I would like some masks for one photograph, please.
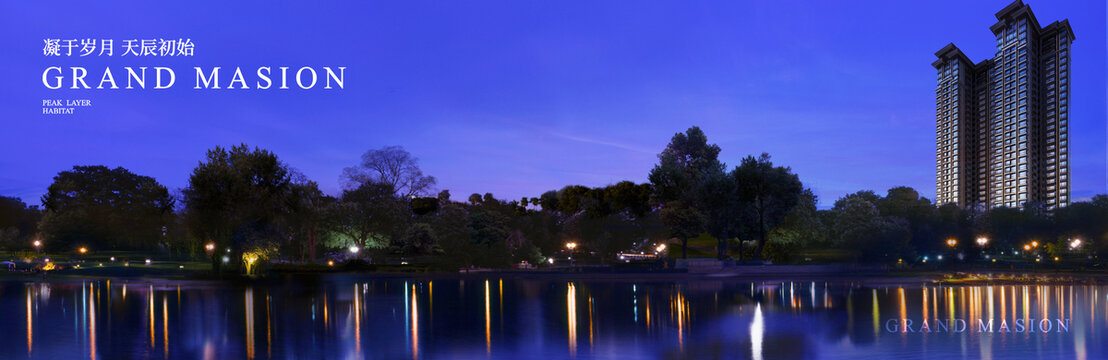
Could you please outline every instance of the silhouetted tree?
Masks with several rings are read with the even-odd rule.
[[[110,169],[104,166],[75,166],[72,170],[59,172],[42,199],[46,212],[40,225],[47,248],[73,250],[67,247],[86,245],[96,249],[110,249],[121,250],[140,249],[147,250],[156,249],[163,241],[163,229],[172,222],[172,208],[174,202],[167,189],[152,178],[134,174],[121,167]]]
[[[434,176],[424,175],[418,164],[419,159],[413,156],[400,146],[390,146],[379,149],[370,150],[361,156],[361,163],[353,167],[348,167],[343,170],[342,179],[346,189],[354,189],[366,183],[379,183],[390,184],[396,197],[407,198],[414,196],[429,195],[436,182]]]

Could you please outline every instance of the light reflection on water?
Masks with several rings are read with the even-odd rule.
[[[293,282],[243,285],[202,282],[154,281],[135,279],[0,283],[0,320],[7,336],[0,337],[0,358],[156,358],[505,358],[700,358],[704,357],[779,358],[845,358],[869,356],[981,358],[986,359],[1055,357],[1084,359],[1108,357],[1108,306],[1097,285],[1005,285],[943,286],[926,283],[870,286],[862,282],[793,282],[580,280],[483,278],[476,280],[330,276]]]

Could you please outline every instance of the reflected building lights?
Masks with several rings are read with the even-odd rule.
[[[1029,300],[1030,296],[1030,292],[1027,287],[1028,286],[1023,286],[1022,293],[1023,291],[1023,316],[1024,324],[1029,324],[1030,308],[1030,304]]]
[[[590,351],[592,350],[594,345],[593,310],[593,299],[591,294],[588,299],[589,329],[589,341]]]
[[[33,327],[32,304],[32,294],[33,288],[29,284],[27,287],[26,310],[26,322],[27,348],[28,356],[30,356],[32,352],[33,344]]]
[[[355,354],[360,355],[361,343],[360,328],[361,330],[360,321],[361,300],[360,298],[361,294],[358,284],[354,284],[353,300],[354,300],[353,306],[355,347]]]
[[[1027,284],[954,284],[953,286],[929,283],[897,286],[831,282],[819,290],[814,282],[808,283],[809,296],[804,296],[803,281],[789,284],[774,282],[750,290],[755,298],[746,298],[748,290],[744,285],[728,288],[684,284],[655,285],[644,288],[644,315],[638,311],[637,284],[632,285],[632,324],[626,323],[625,284],[616,284],[614,290],[590,284],[581,291],[587,305],[587,351],[581,352],[585,358],[609,354],[623,345],[615,341],[627,341],[629,333],[644,351],[650,351],[658,347],[686,356],[701,350],[699,340],[705,330],[716,331],[717,318],[730,317],[727,326],[743,325],[733,323],[737,319],[748,321],[750,348],[749,356],[760,359],[778,352],[773,346],[777,329],[766,329],[765,311],[773,312],[788,318],[785,325],[793,326],[797,320],[824,323],[826,313],[846,315],[836,315],[834,331],[847,334],[841,345],[873,346],[877,350],[906,349],[905,346],[941,346],[944,350],[961,348],[964,355],[978,358],[999,358],[995,356],[1038,341],[1051,346],[1051,351],[1061,351],[1069,358],[1100,358],[1096,340],[1101,336],[1106,320],[1094,320],[1098,312],[1108,311],[1108,306],[1099,299],[1099,286]],[[195,357],[205,357],[211,351],[215,358],[240,357],[251,359],[282,357],[304,346],[296,342],[284,343],[293,336],[310,336],[314,339],[328,331],[329,324],[324,319],[325,327],[318,327],[317,316],[329,313],[329,300],[323,286],[317,293],[321,297],[279,298],[275,303],[267,291],[264,294],[265,338],[256,333],[255,311],[260,310],[254,298],[255,288],[235,287],[244,291],[244,308],[238,308],[233,297],[215,295],[204,288],[199,296],[187,283],[182,290],[177,284],[156,282],[163,289],[161,319],[157,318],[156,290],[148,284],[146,305],[115,301],[112,285],[127,286],[120,279],[110,286],[106,281],[53,284],[54,301],[47,298],[49,290],[40,283],[25,287],[26,352],[29,358],[43,357],[59,341],[54,339],[55,327],[60,331],[63,344],[70,344],[70,358],[99,359],[98,349],[108,349],[106,359],[116,345],[116,327],[126,325],[132,328],[124,333],[130,336],[131,347],[137,346],[137,351],[155,357],[157,352],[157,321],[162,320],[162,358],[188,356],[181,353],[202,344],[206,349]],[[454,324],[441,329],[432,326],[431,310],[433,285],[428,281],[428,307],[419,306],[419,291],[424,289],[422,282],[380,281],[354,284],[354,299],[344,297],[349,293],[339,291],[337,330],[329,335],[326,345],[344,353],[337,357],[369,356],[391,338],[391,357],[418,359],[439,351],[435,330],[457,331]],[[534,301],[531,297],[519,302],[523,296],[540,296],[537,308],[541,317],[549,320],[551,304],[555,306],[560,295],[541,285],[541,292],[534,291],[529,284],[514,286],[511,278],[507,287],[513,287],[513,292],[504,294],[503,279],[497,281],[502,331],[497,335],[502,351],[516,351],[514,344],[522,338],[516,332],[519,326],[512,318],[521,313],[528,315]],[[172,348],[178,352],[170,355],[168,299],[177,286],[179,294],[188,292],[191,302],[215,298],[216,307],[229,308],[230,320],[205,319],[201,325],[215,328],[210,338],[206,334],[197,340],[192,317],[207,309],[192,305],[185,307],[179,301]],[[560,346],[566,346],[571,358],[579,352],[578,313],[576,308],[576,282],[566,282],[567,343],[558,346],[556,333],[551,334],[549,324],[538,332],[536,346],[557,356]],[[484,280],[485,342],[487,356],[491,358],[491,278]],[[1068,341],[1059,342],[1053,334],[1029,334],[1051,329],[1043,324],[1066,322],[1073,317],[1073,332]],[[926,332],[949,332],[954,329],[952,319],[968,326],[964,340],[944,335],[918,336],[925,320],[930,328]],[[282,325],[272,322],[292,305],[299,315],[289,314],[290,320],[303,320],[305,324],[314,324],[291,332]],[[360,310],[367,310],[367,354],[360,354]],[[10,356],[19,357],[20,345],[14,345],[18,315],[12,318]],[[651,315],[650,294],[663,297],[660,315]],[[829,308],[831,284],[836,286],[836,298],[846,301],[836,308]],[[691,324],[691,302],[698,301],[698,321],[711,327]],[[480,334],[465,341],[470,351],[479,352]],[[864,289],[871,289],[871,314],[864,313]],[[376,330],[389,329],[407,332],[407,345],[399,331],[382,337]],[[872,314],[877,338],[870,335],[865,317]],[[995,329],[988,335],[970,335],[978,332],[978,323]],[[469,296],[459,302],[471,308],[478,295],[469,291]],[[34,331],[38,330],[39,346],[47,350],[34,353]],[[148,331],[151,348],[142,347],[142,331]],[[264,354],[256,349],[256,340],[266,340],[267,348]],[[13,309],[18,303],[18,291],[8,292]],[[407,328],[401,330],[401,312],[407,312]],[[659,331],[653,331],[650,317],[659,320]],[[623,308],[615,315],[601,312],[604,309]],[[889,319],[900,325],[896,330],[889,330]],[[404,283],[404,297],[394,289]],[[714,312],[711,302],[717,295],[718,309]],[[908,299],[918,296],[919,304],[908,304]],[[272,351],[273,340],[281,341],[275,353]],[[450,306],[458,294],[446,295]],[[812,309],[803,309],[803,300],[807,298]],[[103,287],[108,286],[106,298],[99,297]],[[421,351],[421,339],[432,351]],[[245,323],[236,323],[234,317],[243,315]],[[98,345],[98,339],[105,339],[106,348]],[[757,308],[749,310],[749,302],[755,302]],[[303,311],[303,305],[310,305],[310,313]],[[688,334],[690,348],[683,348]],[[689,289],[691,298],[684,296],[684,290]],[[920,311],[912,315],[910,305]],[[141,282],[136,285],[142,298]],[[421,330],[429,330],[420,340]],[[766,303],[769,309],[761,309],[761,303]],[[323,299],[323,314],[318,307]],[[472,323],[462,324],[472,330]],[[105,314],[97,311],[104,305]],[[1017,319],[1021,324],[1019,332],[1016,326]],[[511,307],[503,303],[516,301]],[[374,301],[387,297],[394,300]],[[349,286],[349,281],[336,288]],[[605,334],[597,333],[605,326]],[[677,340],[678,349],[670,341]],[[605,316],[611,317],[607,320],[599,318]]]
[[[411,294],[412,294],[410,302],[411,310],[411,330],[410,328],[412,358],[417,359],[419,355],[419,325],[418,308],[415,285],[413,284],[411,288]]]
[[[928,294],[929,290],[927,286],[923,286],[921,290],[922,296],[921,295],[922,311],[921,309],[922,315],[922,320],[930,321],[929,311],[928,300]]]
[[[163,341],[164,355],[167,360],[169,357],[169,341],[168,318],[168,310],[167,295],[163,293],[163,332]]]
[[[908,319],[907,314],[906,297],[905,292],[903,287],[898,287],[899,308],[900,322],[904,325]],[[907,333],[907,328],[906,326],[902,334]]]
[[[755,310],[754,317],[750,325],[749,332],[750,332],[752,347],[752,358],[756,360],[763,360],[763,349],[762,351],[764,332],[764,321],[760,303],[757,303]]]
[[[678,290],[673,306],[676,311],[676,319],[678,327],[678,340],[679,350],[683,352],[684,350],[684,333],[686,328],[687,316],[687,302],[682,293]]]
[[[577,344],[576,345],[577,332],[575,298],[576,300],[576,291],[573,283],[567,283],[567,314],[568,336],[568,346],[571,357],[575,357]]]
[[[147,308],[148,306],[149,340],[149,345],[152,350],[156,346],[154,322],[155,322],[154,311],[154,292],[151,284],[148,287],[148,301]]]
[[[245,289],[244,299],[245,327],[246,355],[248,359],[253,359],[255,355],[254,342],[254,311],[253,307],[254,303],[253,298],[253,289],[249,287]]]
[[[485,285],[485,330],[486,350],[487,356],[491,356],[491,320],[490,297],[489,282],[486,278],[484,285]]]
[[[267,351],[267,357],[272,359],[272,333],[270,305],[271,299],[267,289],[266,296],[266,329]]]
[[[96,304],[94,296],[89,296],[88,303],[89,309],[88,313],[89,333],[89,352],[91,360],[95,360],[97,351],[96,348],[96,325],[95,306]],[[89,283],[90,292],[91,294],[93,285]],[[168,358],[167,354],[166,358]]]
[[[873,288],[872,295],[872,299],[873,305],[872,309],[873,327],[874,332],[875,336],[878,336],[880,332],[880,324],[879,306],[877,294],[877,290]]]

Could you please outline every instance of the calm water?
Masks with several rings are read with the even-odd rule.
[[[940,286],[922,284],[878,285],[855,282],[803,282],[568,280],[548,278],[385,279],[350,275],[336,275],[285,285],[230,285],[221,283],[130,279],[80,281],[0,282],[0,359],[70,359],[167,358],[171,359],[362,358],[404,359],[419,358],[766,358],[996,358],[1108,358],[1108,288],[1088,285]]]

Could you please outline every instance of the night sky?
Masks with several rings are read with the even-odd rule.
[[[476,191],[514,200],[571,184],[602,186],[624,180],[643,182],[672,135],[698,124],[722,150],[721,159],[733,167],[746,155],[768,152],[776,163],[790,166],[818,195],[824,208],[843,195],[866,188],[881,192],[905,184],[934,199],[934,52],[953,41],[975,62],[992,56],[995,40],[988,28],[1008,0],[990,1],[722,1],[718,2],[570,1],[406,1],[292,5],[263,2],[165,5],[146,1],[106,6],[13,1],[0,4],[0,191],[36,205],[57,172],[79,165],[121,166],[175,189],[187,186],[188,176],[209,148],[244,143],[272,150],[284,161],[317,182],[326,193],[338,195],[342,168],[356,164],[364,151],[399,144],[421,159],[420,165],[459,201]],[[1072,52],[1071,149],[1072,194],[1077,201],[1106,191],[1106,10],[1104,1],[1037,1],[1028,1],[1042,25],[1068,18],[1076,35]],[[223,83],[237,65],[253,86],[257,67],[347,66],[345,90],[193,90],[194,66],[223,68]],[[196,44],[194,58],[46,57],[41,54],[45,38],[188,38]],[[177,85],[164,90],[48,90],[40,81],[48,66],[86,66],[94,82],[108,65],[121,81],[122,66],[168,66],[177,71]],[[92,100],[93,106],[71,115],[41,115],[41,100],[54,98]]]

